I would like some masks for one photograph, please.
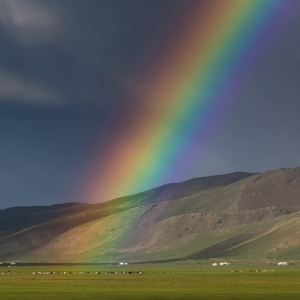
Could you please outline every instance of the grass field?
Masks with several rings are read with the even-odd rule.
[[[0,291],[1,299],[139,299],[253,299],[300,299],[300,268],[296,266],[287,266],[283,267],[264,264],[252,264],[232,263],[228,266],[211,267],[211,263],[203,262],[203,266],[197,266],[197,262],[184,262],[180,263],[144,264],[130,265],[121,267],[110,265],[54,266],[0,266]],[[43,274],[45,272],[55,272],[55,274]],[[34,276],[32,272],[42,272]],[[140,270],[144,273],[136,273]],[[127,274],[121,274],[121,272],[127,272]]]

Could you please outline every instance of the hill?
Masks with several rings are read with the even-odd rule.
[[[168,184],[145,192],[97,204],[70,203],[41,207],[16,207],[0,211],[0,259],[7,260],[69,262],[78,262],[89,261],[93,262],[162,260],[195,257],[273,258],[276,253],[276,258],[299,259],[300,241],[300,168],[275,170],[260,174],[236,173],[192,179],[181,183]]]

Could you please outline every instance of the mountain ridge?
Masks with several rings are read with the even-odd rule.
[[[229,256],[247,257],[249,250],[261,257],[273,255],[273,251],[277,251],[279,256],[288,254],[293,257],[300,257],[295,249],[300,249],[300,241],[296,224],[300,223],[300,168],[281,169],[260,173],[248,173],[240,172],[192,179],[179,183],[169,184],[134,195],[118,198],[107,202],[94,204],[76,203],[67,203],[44,207],[25,207],[10,208],[0,211],[0,259],[12,259],[58,261],[101,261],[118,260],[139,261],[171,259],[186,257]]]

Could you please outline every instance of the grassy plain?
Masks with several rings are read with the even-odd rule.
[[[203,266],[197,266],[197,262],[192,262],[151,264],[137,264],[120,267],[113,265],[50,266],[0,266],[0,289],[1,299],[105,299],[241,299],[300,299],[300,268],[296,266],[287,266],[283,267],[264,264],[254,264],[232,263],[228,266],[211,267],[211,262],[203,262]],[[55,272],[55,274],[45,274],[33,275],[32,272]],[[144,273],[121,274],[122,271],[127,272],[134,272],[141,271]],[[259,270],[261,272],[249,272],[251,271]],[[97,270],[102,274],[96,274]],[[76,274],[68,274],[72,271]],[[110,272],[118,272],[113,274]]]

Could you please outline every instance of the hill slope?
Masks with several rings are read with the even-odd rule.
[[[219,257],[233,256],[246,258],[250,255],[258,257],[272,257],[275,251],[278,258],[299,258],[300,240],[300,168],[282,169],[259,174],[236,173],[192,179],[179,184],[170,184],[138,194],[113,200],[105,203],[95,204],[71,203],[46,207],[28,207],[12,208],[0,211],[0,256],[2,260],[14,259],[30,261],[44,260],[49,261],[122,261],[172,259],[184,257]]]

